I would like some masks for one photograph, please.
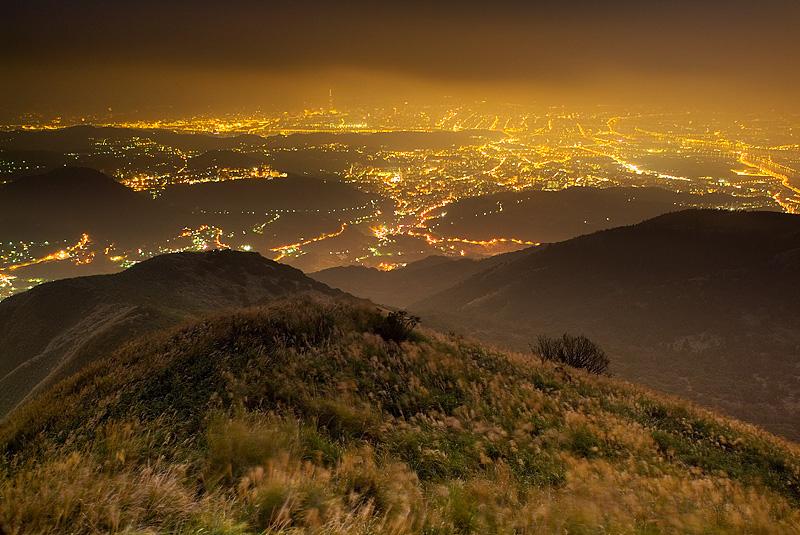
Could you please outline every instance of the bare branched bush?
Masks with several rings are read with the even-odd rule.
[[[564,333],[559,339],[545,336],[539,336],[534,350],[543,360],[561,363],[599,375],[607,374],[610,361],[606,354],[600,347],[585,336],[575,336]]]
[[[399,310],[390,313],[377,324],[375,328],[375,332],[387,341],[393,341],[399,343],[403,341],[409,340],[414,329],[420,322],[420,318],[403,310]]]

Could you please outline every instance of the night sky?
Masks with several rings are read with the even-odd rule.
[[[800,3],[795,0],[612,2],[571,1],[482,2],[208,2],[107,1],[103,2],[19,1],[4,5],[0,36],[0,96],[5,110],[60,110],[65,113],[90,113],[110,107],[127,110],[226,111],[301,105],[324,100],[330,86],[347,103],[397,99],[433,100],[449,96],[517,103],[701,106],[797,109],[796,88],[800,79]]]

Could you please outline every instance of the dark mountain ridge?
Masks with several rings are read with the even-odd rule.
[[[406,307],[448,288],[457,283],[498,263],[507,262],[525,251],[519,251],[480,260],[467,258],[456,258],[441,256],[430,256],[398,269],[386,271],[360,266],[343,266],[331,268],[312,273],[309,276],[330,286],[371,300],[375,302],[397,307]]]
[[[556,191],[538,191],[504,192],[462,199],[447,206],[446,214],[434,221],[431,228],[439,234],[453,236],[468,236],[482,241],[497,236],[509,236],[537,242],[557,242],[605,229],[633,224],[667,213],[693,208],[712,208],[721,207],[735,209],[757,206],[763,209],[781,209],[771,198],[745,198],[716,193],[699,195],[653,187],[571,187]]]
[[[202,208],[209,210],[248,211],[257,211],[262,213],[266,210],[281,209],[319,210],[323,213],[328,211],[367,205],[372,197],[351,186],[336,180],[329,180],[304,176],[291,175],[285,178],[263,179],[246,179],[185,185],[178,185],[167,188],[160,199],[161,203],[187,210]]]

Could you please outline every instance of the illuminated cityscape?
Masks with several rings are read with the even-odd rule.
[[[486,236],[449,231],[448,210],[461,200],[489,198],[500,193],[517,194],[513,204],[525,206],[527,192],[588,188],[653,187],[688,195],[682,206],[711,206],[732,209],[761,209],[800,212],[800,144],[794,123],[778,116],[773,121],[663,113],[571,112],[557,108],[538,113],[517,107],[418,107],[407,105],[385,109],[343,111],[325,108],[263,117],[198,118],[174,121],[112,123],[98,120],[96,127],[81,126],[86,120],[35,122],[5,125],[4,146],[37,146],[25,136],[67,133],[81,141],[63,152],[57,164],[96,167],[134,191],[145,192],[155,200],[181,186],[242,180],[291,181],[295,175],[328,177],[367,195],[347,205],[309,207],[303,197],[261,210],[197,206],[181,231],[162,241],[121,249],[113,243],[96,241],[87,231],[80,236],[48,236],[42,243],[5,241],[0,249],[0,291],[4,297],[49,278],[42,265],[58,264],[82,266],[95,263],[100,272],[124,267],[164,252],[225,247],[255,251],[308,270],[353,264],[390,269],[431,254],[479,257],[537,244],[545,239],[525,232]],[[34,153],[7,149],[0,153],[0,171],[4,180],[56,167]],[[476,209],[474,218],[502,217],[503,204]]]

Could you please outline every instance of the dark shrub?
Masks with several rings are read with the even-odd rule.
[[[534,351],[544,360],[558,362],[596,374],[607,374],[610,360],[599,346],[584,336],[574,336],[565,333],[559,338],[553,338],[545,336],[539,336]]]
[[[403,310],[399,310],[388,314],[387,316],[380,319],[375,327],[374,331],[383,338],[388,341],[393,341],[399,343],[403,341],[409,340],[414,329],[420,322],[420,318],[409,314]]]

